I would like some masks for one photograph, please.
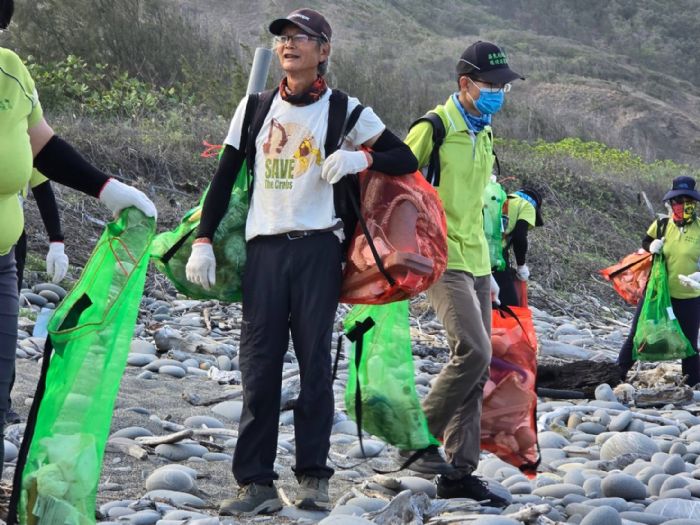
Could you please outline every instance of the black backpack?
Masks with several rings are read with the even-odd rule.
[[[440,181],[440,165],[439,150],[443,143],[446,136],[446,132],[443,121],[437,113],[430,111],[423,116],[412,123],[410,128],[421,122],[427,122],[431,124],[433,131],[432,137],[433,145],[426,175],[426,180],[434,186],[438,188]],[[498,177],[501,173],[499,160],[494,150],[492,150],[496,166]]]
[[[337,150],[347,135],[351,131],[365,106],[358,105],[346,119],[348,103],[348,94],[333,88],[329,101],[329,111],[327,132],[324,147],[325,158]],[[346,252],[357,225],[358,217],[351,200],[354,196],[357,203],[360,198],[359,180],[356,174],[344,177],[333,186],[336,216],[342,220],[345,239],[342,253]],[[272,89],[259,93],[249,95],[249,104],[248,108],[252,107],[252,115],[249,128],[243,132],[242,139],[245,143],[246,157],[250,183],[249,194],[252,196],[255,154],[256,148],[255,142],[278,89]]]

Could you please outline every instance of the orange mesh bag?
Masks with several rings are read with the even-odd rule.
[[[360,199],[360,212],[367,228],[367,235],[359,223],[349,245],[340,302],[355,304],[384,304],[410,298],[425,290],[437,280],[445,270],[447,261],[446,222],[445,214],[438,194],[420,172],[399,176],[390,176],[369,170],[359,174]],[[372,239],[376,254],[372,249],[368,236]],[[377,258],[383,264],[377,265]]]
[[[492,320],[492,344],[493,352],[489,379],[484,388],[481,424],[481,448],[495,454],[500,458],[526,472],[534,472],[539,464],[539,451],[537,443],[536,411],[537,401],[536,389],[537,353],[537,340],[529,308],[501,306],[493,309]]]
[[[652,254],[646,251],[641,249],[626,256],[616,264],[599,271],[603,278],[611,282],[616,292],[630,305],[637,305],[639,301],[643,296],[650,273],[652,262]]]

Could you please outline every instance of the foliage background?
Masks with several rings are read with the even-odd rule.
[[[575,0],[450,0],[428,3],[417,0],[341,0],[334,3],[310,0],[305,3],[326,13],[334,28],[330,82],[373,106],[387,124],[401,135],[413,120],[448,97],[455,87],[454,66],[461,51],[477,38],[496,41],[507,50],[512,67],[527,76],[526,82],[516,82],[503,112],[494,119],[503,180],[510,191],[525,183],[541,188],[545,196],[545,226],[533,232],[531,253],[532,277],[550,293],[568,294],[588,301],[591,297],[621,305],[595,272],[635,248],[653,216],[643,202],[642,191],[660,212],[660,199],[673,177],[683,173],[698,176],[700,137],[700,59],[700,0],[592,0],[584,5]],[[16,50],[28,62],[50,123],[101,168],[144,189],[158,203],[161,228],[171,227],[193,204],[213,174],[213,160],[199,158],[203,140],[220,143],[236,105],[244,92],[254,47],[271,45],[266,23],[300,6],[288,0],[17,0],[14,24],[0,38],[0,45]],[[84,260],[106,217],[100,207],[69,190],[59,189],[69,252],[76,264]],[[28,207],[28,225],[34,250],[43,251],[46,240],[34,209]],[[268,80],[272,86],[281,73],[275,66]]]

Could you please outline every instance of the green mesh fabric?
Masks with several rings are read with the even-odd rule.
[[[683,333],[672,309],[668,284],[668,275],[663,255],[657,254],[654,259],[644,298],[643,304],[634,338],[633,355],[634,360],[649,361],[657,361],[681,359],[695,355],[695,351]]]
[[[491,267],[499,270],[503,270],[506,264],[503,256],[502,223],[502,208],[507,196],[501,185],[497,182],[491,181],[486,187],[483,195],[484,207],[483,221],[485,236],[487,240]]]
[[[245,230],[249,202],[247,169],[245,161],[234,184],[227,211],[214,234],[213,249],[216,260],[216,283],[208,290],[187,280],[185,270],[199,223],[206,192],[202,197],[199,205],[188,212],[174,230],[159,234],[153,241],[152,256],[156,267],[169,278],[177,290],[191,298],[200,299],[217,299],[229,302],[241,302],[241,278],[246,259]]]
[[[365,334],[361,359],[356,367],[356,343],[352,344],[349,359],[350,365],[345,397],[345,403],[348,414],[356,420],[355,400],[358,380],[360,385],[362,420],[357,424],[364,430],[401,449],[410,450],[422,449],[430,445],[439,443],[430,433],[415,388],[413,359],[410,338],[408,300],[382,305],[362,305],[354,307],[344,320],[346,334],[359,322],[371,317],[376,325]]]
[[[20,523],[84,525],[95,523],[95,500],[105,446],[110,428],[114,404],[125,367],[143,291],[149,259],[149,248],[155,232],[155,220],[130,207],[114,222],[108,224],[76,285],[60,305],[49,322],[49,333],[54,349],[46,377],[46,389],[40,405],[23,475],[19,514]]]

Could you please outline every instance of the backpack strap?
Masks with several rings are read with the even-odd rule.
[[[256,151],[256,140],[273,101],[274,97],[277,92],[276,88],[258,93],[253,93],[249,95],[249,103],[252,98],[255,102],[251,110],[250,103],[246,109],[240,143],[245,149],[248,177],[248,195],[252,197],[254,170]],[[246,119],[250,123],[246,126]]]
[[[446,136],[446,131],[443,121],[437,113],[432,111],[427,113],[422,117],[413,122],[410,127],[412,127],[421,122],[429,122],[433,130],[432,138],[433,146],[431,153],[426,176],[426,180],[434,186],[438,188],[440,181],[440,163],[439,150],[443,143]]]
[[[349,130],[346,125],[348,102],[348,95],[342,91],[337,89],[333,89],[329,99],[329,107],[328,124],[326,138],[324,145],[324,153],[326,158],[336,151],[342,143]]]
[[[667,228],[669,220],[669,217],[662,217],[657,219],[657,238],[660,239],[664,238]]]

